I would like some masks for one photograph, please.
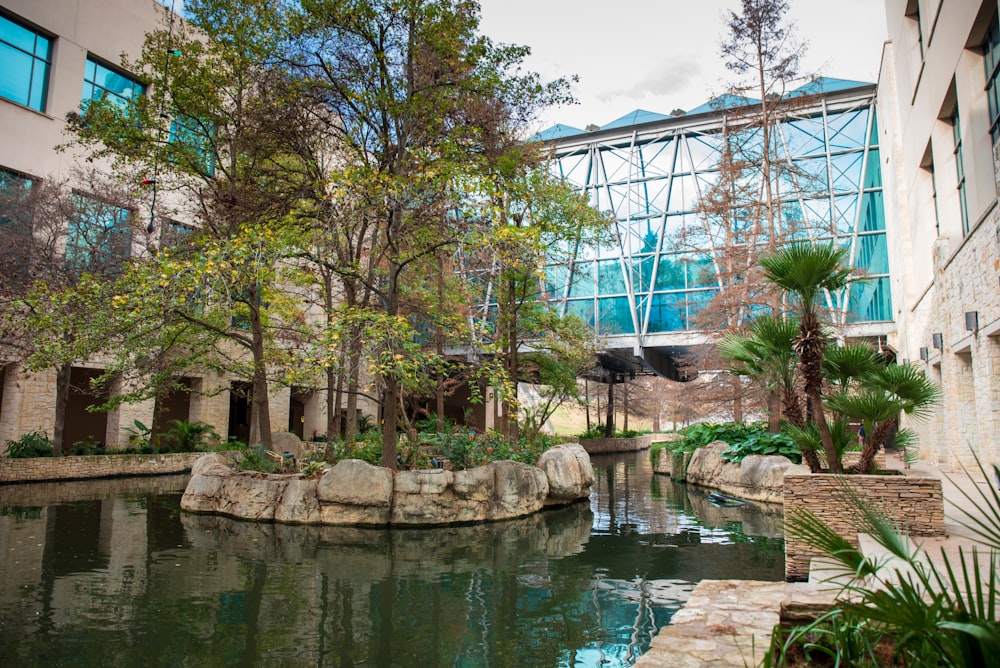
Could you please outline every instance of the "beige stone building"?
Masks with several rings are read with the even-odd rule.
[[[147,32],[167,25],[170,1],[141,0],[0,0],[0,189],[9,192],[48,180],[73,179],[74,169],[84,163],[73,151],[55,151],[55,147],[64,141],[65,114],[78,110],[82,102],[102,94],[126,98],[149,93],[134,74],[120,70],[121,55],[138,56]],[[65,444],[91,437],[112,447],[123,446],[136,419],[149,426],[172,419],[207,422],[222,436],[229,434],[245,440],[249,434],[247,401],[232,378],[193,375],[183,381],[193,391],[131,405],[109,413],[92,413],[85,410],[95,399],[82,390],[100,365],[97,359],[74,368],[66,423]],[[55,372],[27,373],[12,360],[0,360],[0,443],[38,429],[52,435],[55,417]],[[271,395],[271,422],[275,430],[290,430],[306,438],[326,432],[325,394],[307,389],[283,387]],[[121,220],[140,230],[149,218],[141,209],[122,209]],[[131,234],[127,254],[143,253],[145,240]],[[74,196],[88,202],[86,184],[74,184]],[[154,229],[152,235],[162,234],[164,230]],[[71,244],[72,230],[65,243]]]
[[[972,462],[974,451],[988,464],[1000,463],[1000,213],[997,206],[997,166],[1000,162],[1000,92],[997,85],[1000,62],[1000,30],[997,0],[885,0],[889,36],[884,49],[878,91],[878,107],[886,183],[885,194],[896,330],[889,340],[901,359],[923,366],[942,389],[942,402],[929,420],[909,425],[919,432],[921,455],[954,470]]]

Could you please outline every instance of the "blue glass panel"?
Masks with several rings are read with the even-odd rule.
[[[626,293],[625,279],[622,273],[621,263],[617,260],[603,260],[598,262],[598,289],[600,295],[614,295]]]
[[[882,188],[882,183],[881,172],[880,153],[878,149],[870,149],[865,176],[864,188]]]
[[[864,154],[860,151],[831,156],[831,161],[834,191],[854,191],[858,189],[861,181],[861,168]]]
[[[632,274],[633,288],[636,293],[644,293],[650,291],[654,260],[654,256],[650,255],[636,256],[632,258]]]
[[[0,40],[7,43],[20,50],[31,54],[35,53],[36,43],[36,34],[32,31],[4,17],[0,16]]]
[[[711,257],[707,255],[698,255],[690,258],[687,263],[688,277],[688,285],[691,287],[714,287],[717,283],[716,273],[714,263]]]
[[[593,262],[586,261],[575,263],[572,267],[572,276],[569,291],[569,297],[589,297],[594,296],[595,292],[594,277],[594,266]]]
[[[31,79],[29,100],[27,106],[40,111],[45,109],[46,105],[48,71],[48,67],[40,64],[37,61],[33,70]]]
[[[12,220],[19,219],[21,214],[26,212],[19,210],[19,205],[31,190],[33,180],[24,176],[0,169],[0,225],[9,224]]]
[[[28,106],[30,99],[30,90],[32,79],[32,69],[34,60],[32,56],[0,42],[0,96],[17,103]]]
[[[84,101],[102,98],[106,93],[112,96],[112,100],[123,105],[135,97],[140,96],[145,93],[145,87],[133,79],[123,74],[118,73],[88,58],[85,77]],[[88,88],[88,83],[93,85]]]
[[[884,276],[850,286],[850,303],[848,313],[848,320],[852,322],[869,322],[892,321],[892,307],[889,277]]]
[[[796,160],[793,166],[796,171],[797,187],[805,194],[822,192],[828,188],[828,175],[827,160],[824,156],[818,158],[800,159]]]
[[[836,216],[836,229],[837,233],[842,235],[853,234],[856,220],[857,205],[859,197],[856,193],[851,195],[842,195],[835,198]]]
[[[862,215],[861,219],[860,232],[868,232],[881,231],[885,229],[885,221],[883,199],[883,193],[880,191],[866,192],[862,194]]]
[[[564,265],[547,265],[544,270],[544,285],[550,299],[555,299],[562,298],[566,289],[566,280],[568,272],[568,267]]]
[[[68,222],[66,245],[66,260],[68,265],[79,271],[98,269],[106,270],[130,254],[131,234],[128,210],[87,197],[73,194],[74,214]]]
[[[595,307],[593,298],[583,300],[571,300],[567,302],[567,306],[566,313],[577,317],[592,328],[596,328],[595,315]]]
[[[657,270],[655,285],[655,290],[679,290],[687,287],[686,278],[686,256],[679,254],[664,254],[660,256],[660,261]]]
[[[860,110],[832,114],[828,115],[828,126],[830,134],[830,146],[832,152],[842,149],[849,149],[863,147],[865,142],[868,116],[868,107]]]
[[[889,268],[886,241],[886,237],[884,233],[859,235],[857,238],[855,257],[855,266],[869,274],[889,274]]]
[[[780,127],[789,155],[793,158],[825,151],[823,124],[821,119],[801,119],[795,121],[782,123]],[[785,155],[786,151],[782,150],[781,155]]]
[[[869,137],[869,146],[878,146],[879,144],[878,128],[877,115],[873,110],[872,126],[871,133]]]
[[[624,334],[635,334],[631,308],[627,297],[615,297],[598,299],[599,334],[605,335]]]
[[[172,120],[169,135],[169,141],[179,143],[194,152],[197,165],[202,173],[210,176],[214,175],[215,161],[215,156],[212,143],[215,133],[215,125],[210,121],[201,121],[187,117],[177,117]]]
[[[669,293],[653,293],[650,303],[647,333],[653,333],[679,331],[684,329],[685,315],[685,300],[683,292],[673,292]]]

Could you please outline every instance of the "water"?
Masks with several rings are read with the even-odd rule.
[[[783,552],[779,515],[754,510],[713,507],[702,494],[651,474],[647,453],[594,458],[596,481],[590,501],[505,523],[434,529],[384,530],[256,524],[178,511],[184,477],[0,487],[0,663],[6,666],[596,666],[630,666],[684,601],[696,582],[704,578],[783,579]]]

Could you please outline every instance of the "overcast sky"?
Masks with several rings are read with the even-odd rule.
[[[559,122],[582,129],[589,124],[603,125],[638,108],[665,114],[676,108],[691,109],[724,91],[732,77],[722,64],[719,54],[727,9],[736,9],[739,0],[534,0],[480,0],[482,8],[481,31],[496,41],[530,46],[533,52],[526,64],[547,79],[577,74],[579,81],[572,89],[580,104],[546,111],[535,131]],[[799,40],[806,42],[806,56],[802,64],[803,73],[872,82],[877,80],[883,43],[886,38],[883,0],[790,0],[789,19],[794,22]]]

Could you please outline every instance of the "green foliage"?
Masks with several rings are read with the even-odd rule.
[[[744,458],[750,455],[779,455],[784,456],[796,463],[801,463],[801,453],[798,447],[789,436],[783,433],[771,433],[762,428],[758,430],[749,431],[742,440],[730,444],[730,448],[721,457],[726,461],[737,463],[742,462]]]
[[[931,560],[885,517],[864,503],[845,482],[844,489],[861,522],[860,529],[874,538],[894,560],[868,560],[864,554],[807,510],[801,510],[788,519],[787,532],[823,552],[836,565],[830,577],[846,583],[837,608],[811,624],[776,633],[763,666],[801,665],[803,652],[807,662],[836,659],[838,665],[885,665],[888,655],[897,666],[988,666],[1000,650],[1000,621],[997,614],[997,602],[1000,598],[1000,493],[990,485],[983,490],[969,474],[970,484],[956,486],[970,504],[970,511],[959,506],[959,524],[968,529],[977,545],[970,551],[960,549],[956,555],[942,551],[938,560]],[[1000,469],[993,467],[991,477],[977,460],[979,475],[988,479],[1000,476]]]
[[[152,428],[147,426],[136,418],[133,423],[133,427],[128,427],[124,430],[128,433],[128,449],[132,449],[139,451],[146,449],[153,450],[151,438],[152,432]]]
[[[325,464],[322,462],[313,461],[307,463],[301,467],[300,472],[304,477],[317,477],[322,475],[326,470]]]
[[[23,458],[46,457],[54,456],[54,442],[49,438],[45,432],[33,431],[22,435],[18,440],[5,440],[6,456],[10,458]]]
[[[68,454],[78,456],[88,456],[105,454],[105,445],[92,436],[89,436],[82,440],[74,442],[69,449]]]
[[[593,425],[588,429],[576,435],[576,438],[583,439],[598,439],[605,438],[605,429],[603,424],[598,423]],[[649,430],[619,429],[614,432],[613,438],[633,438],[647,434]]]
[[[159,436],[159,445],[161,450],[172,452],[193,452],[212,448],[222,441],[219,436],[211,425],[200,421],[190,422],[176,419],[168,421],[168,429]]]
[[[261,446],[249,447],[241,452],[237,458],[238,469],[245,471],[254,471],[266,473],[272,473],[277,471],[280,467],[280,463],[271,458],[267,455],[265,447]]]

